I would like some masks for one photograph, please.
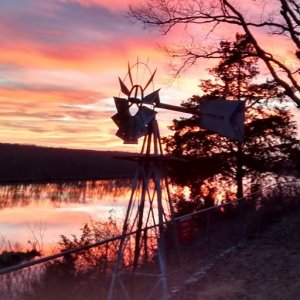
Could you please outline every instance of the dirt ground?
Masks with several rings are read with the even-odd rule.
[[[183,288],[171,299],[216,300],[295,300],[300,299],[300,209],[298,211],[285,217],[279,222],[274,224],[254,239],[240,244],[233,251],[229,251],[226,255],[221,256],[203,276],[197,280],[187,280]]]

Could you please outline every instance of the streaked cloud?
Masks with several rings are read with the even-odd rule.
[[[166,57],[158,48],[158,44],[171,43],[185,36],[182,28],[173,29],[166,38],[153,31],[146,31],[138,25],[131,22],[126,16],[128,4],[140,3],[140,0],[117,0],[112,2],[108,0],[28,0],[20,6],[20,0],[5,0],[1,2],[0,19],[0,142],[39,144],[47,146],[96,149],[113,149],[139,151],[139,146],[126,146],[114,135],[117,129],[111,118],[116,111],[112,97],[119,95],[118,76],[123,77],[127,72],[127,61],[134,63],[138,57],[143,61],[150,60],[150,68],[159,68],[155,79],[156,88],[161,88],[161,101],[173,104],[178,104],[188,97],[201,92],[197,86],[202,75],[210,65],[204,61],[202,65],[188,73],[178,82],[170,84],[170,74]],[[162,111],[158,116],[163,134],[167,134],[167,126],[176,115]],[[189,27],[193,33],[197,32],[197,28]],[[280,55],[285,53],[278,44]]]
[[[128,3],[123,1],[115,2],[112,6],[110,1],[82,1],[60,0],[46,1],[28,0],[24,6],[15,0],[1,2],[0,19],[0,138],[1,142],[17,142],[60,147],[63,140],[63,146],[79,148],[89,148],[102,149],[110,146],[116,142],[122,145],[114,135],[116,129],[110,118],[115,112],[112,96],[117,95],[119,91],[117,76],[126,73],[127,60],[143,55],[149,56],[157,51],[155,47],[157,35],[143,32],[137,25],[133,25],[125,16]],[[121,64],[125,68],[120,71]]]

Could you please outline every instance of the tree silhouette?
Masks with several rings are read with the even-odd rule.
[[[216,37],[223,34],[225,26],[234,32],[238,30],[247,35],[255,50],[254,54],[262,60],[273,78],[284,90],[287,95],[300,107],[299,63],[300,59],[300,4],[298,0],[274,0],[270,1],[262,0],[251,0],[246,2],[229,0],[187,0],[183,1],[173,0],[148,0],[130,7],[129,16],[148,27],[157,27],[166,35],[175,27],[184,27],[186,31],[191,27],[200,29],[203,35],[198,44],[194,41],[199,40],[199,30],[195,30],[190,43],[179,41],[176,47],[166,48],[167,53],[180,64],[174,69],[176,74],[193,65],[201,58],[218,58],[222,57],[216,46]],[[292,53],[288,54],[293,61],[292,65],[284,56],[278,56],[276,47],[271,48],[262,41],[262,37],[274,37],[274,38],[287,41]]]
[[[210,69],[211,79],[201,81],[200,86],[205,94],[201,96],[194,96],[183,102],[182,106],[197,109],[203,99],[220,99],[245,101],[246,106],[245,139],[243,143],[230,140],[199,128],[199,116],[194,115],[188,118],[174,119],[171,129],[175,133],[165,139],[166,150],[173,155],[191,157],[191,162],[188,172],[179,171],[180,167],[175,168],[173,176],[176,182],[190,187],[193,196],[199,195],[199,187],[204,181],[218,179],[222,184],[235,185],[237,189],[237,198],[242,197],[245,183],[256,185],[266,174],[282,174],[299,148],[299,142],[296,138],[296,125],[291,119],[290,113],[283,108],[284,100],[284,92],[275,81],[263,83],[258,82],[259,77],[258,58],[250,54],[256,51],[249,39],[244,35],[236,34],[236,42],[221,42],[218,51],[222,54],[222,58],[215,68]],[[198,165],[196,169],[192,167]]]

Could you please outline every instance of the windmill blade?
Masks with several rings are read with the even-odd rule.
[[[117,136],[121,139],[122,139],[124,144],[138,144],[138,140],[127,136],[125,133],[120,130],[119,129],[116,133],[116,137]]]
[[[118,113],[111,117],[111,118],[114,122],[119,128],[126,128],[128,121],[129,116],[127,116],[123,114]]]
[[[142,106],[139,110],[137,114],[136,115],[136,119],[140,120],[143,127],[147,125],[152,121],[155,116],[157,112],[144,106]]]
[[[212,131],[221,135],[237,141],[243,141],[244,137],[244,116],[245,106],[244,102],[240,101],[216,100],[202,100],[200,107],[200,126],[208,130]]]
[[[153,80],[154,77],[157,70],[156,68],[155,70],[147,83],[144,88],[145,91],[147,88]]]
[[[130,92],[126,86],[120,78],[119,76],[119,81],[122,93],[129,97],[130,96]]]
[[[129,109],[129,104],[127,100],[127,99],[124,98],[114,97],[115,106],[116,106],[118,112],[124,112]]]
[[[131,116],[129,110],[129,105],[127,100],[123,98],[114,97],[115,104],[117,109],[117,113],[113,116],[111,118],[119,128],[122,128],[127,126],[128,120]]]
[[[151,104],[151,105],[155,104],[159,104],[160,103],[160,99],[159,94],[160,89],[157,90],[151,93],[143,98],[143,103],[147,104]]]
[[[143,120],[140,118],[136,118],[138,117],[134,118],[131,124],[130,138],[131,137],[137,139],[143,136],[147,133],[147,127],[143,124]]]
[[[134,85],[133,82],[131,71],[130,65],[128,61],[128,73],[131,85],[132,87]]]
[[[123,144],[138,144],[138,140],[137,139],[133,139],[129,138],[128,139],[124,139],[123,142]]]
[[[156,112],[146,107],[141,107],[137,114],[133,116],[130,115],[130,113],[118,113],[113,116],[112,119],[119,128],[120,131],[124,133],[126,137],[139,138],[145,134],[147,133],[147,126],[152,120],[155,116]]]
[[[130,116],[125,119],[121,118],[121,122],[119,124],[115,123],[119,126],[119,129],[116,134],[119,137],[123,140],[125,144],[136,144],[138,139],[146,134],[148,129],[147,128],[144,124],[143,120],[141,118],[134,116]],[[118,118],[114,118],[114,121],[119,119]]]

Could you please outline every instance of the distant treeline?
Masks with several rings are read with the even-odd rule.
[[[41,181],[73,180],[90,179],[132,178],[135,168],[135,163],[130,161],[114,158],[120,156],[126,156],[131,154],[125,152],[107,151],[79,150],[59,148],[51,148],[27,145],[9,144],[4,144],[0,143],[0,182]]]

